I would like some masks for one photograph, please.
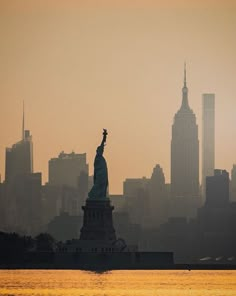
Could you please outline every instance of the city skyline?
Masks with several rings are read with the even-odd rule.
[[[124,182],[126,178],[135,177],[139,178],[146,177],[148,178],[151,177],[151,172],[154,167],[157,163],[153,163],[153,165],[150,169],[150,174],[146,175],[142,174],[140,175],[126,176],[125,175],[123,180],[121,180],[121,184],[118,185],[119,191],[115,191],[115,193],[121,193],[122,191],[123,182]],[[43,169],[41,170],[33,170],[36,172],[42,172],[43,174],[42,178],[43,182],[43,183],[47,183],[49,180],[48,169]],[[167,178],[167,182],[170,183],[170,177],[169,173],[167,176],[166,172],[170,171],[170,168],[168,168],[164,167],[164,170],[165,178]],[[74,149],[69,150],[71,151],[65,151],[67,153],[73,152],[78,153],[83,153],[87,154],[87,151],[81,151]],[[52,157],[46,161],[46,166],[48,167],[49,162],[51,158],[58,157],[56,151]],[[24,105],[24,101],[22,102],[23,106],[23,120],[22,124],[24,125],[25,117]],[[91,176],[92,174],[92,159],[89,163],[89,170]],[[231,164],[230,164],[229,168],[225,167],[228,171],[230,171],[235,163],[233,160]],[[5,173],[5,166],[1,166],[3,167],[3,173],[0,173],[2,181],[3,181],[3,176],[5,176],[4,171]],[[201,137],[199,136],[199,142],[202,143],[202,135],[200,129],[199,130],[199,134]],[[200,171],[199,174],[199,181],[200,183],[202,175]],[[199,167],[201,167],[201,157],[203,156],[200,156],[199,161]],[[198,122],[198,118],[196,118],[198,125],[202,124],[200,120]],[[8,146],[5,147],[5,149],[10,147],[15,144],[13,143]],[[27,124],[27,129],[24,131],[31,130],[29,126]],[[36,157],[34,157],[33,163],[37,162]],[[63,148],[59,153],[65,153]],[[20,136],[19,139],[15,141],[17,142],[21,141]],[[19,123],[18,127],[22,126]],[[4,155],[3,159],[5,157],[5,153]],[[216,158],[216,163],[217,161],[217,156]],[[21,133],[22,131],[22,127],[21,128]],[[216,104],[217,106],[217,102],[216,100]],[[35,146],[34,144],[34,148],[35,150]],[[202,155],[202,151],[201,149],[201,153]],[[161,161],[160,164],[162,165]],[[111,193],[113,193],[112,190]],[[217,146],[216,149],[217,151]]]
[[[25,100],[26,121],[24,126],[32,132],[34,146],[34,171],[43,173],[43,184],[47,179],[48,160],[55,157],[63,150],[68,153],[73,150],[77,153],[87,153],[91,175],[93,161],[94,149],[98,144],[95,135],[103,128],[110,130],[110,140],[105,153],[109,164],[110,193],[121,193],[123,181],[127,178],[145,176],[150,177],[153,167],[159,163],[163,169],[167,182],[170,182],[170,150],[171,128],[173,117],[180,105],[183,76],[183,62],[187,61],[189,97],[191,107],[196,115],[199,128],[200,148],[202,143],[201,99],[202,93],[215,93],[216,111],[216,167],[230,171],[235,160],[236,141],[235,118],[236,105],[234,79],[236,72],[236,62],[235,57],[236,43],[234,38],[235,16],[231,1],[216,5],[208,3],[210,9],[206,9],[206,3],[193,4],[197,6],[192,17],[193,2],[186,4],[185,9],[181,11],[182,5],[176,2],[176,7],[169,7],[160,2],[146,5],[144,10],[139,7],[131,11],[129,5],[122,3],[115,8],[109,5],[104,9],[100,7],[72,4],[63,12],[63,2],[55,12],[44,1],[41,7],[34,5],[17,6],[14,8],[4,0],[1,4],[1,31],[7,38],[2,46],[0,54],[2,83],[0,90],[1,103],[0,118],[0,135],[1,139],[0,154],[0,171],[3,181],[5,168],[5,148],[10,146],[21,138],[22,101]]]
[[[235,98],[236,56],[236,2],[232,0],[218,1],[150,0],[102,1],[86,0],[39,0],[0,0],[0,35],[2,39],[0,47],[0,175],[0,269],[31,269],[29,277],[26,271],[24,283],[32,286],[31,273],[41,269],[56,269],[106,271],[127,271],[170,269],[175,273],[205,269],[213,274],[224,269],[236,269],[236,102]],[[8,293],[24,292],[24,285],[15,286],[14,278],[3,286],[15,288]],[[67,293],[78,291],[76,281],[66,287]],[[193,279],[191,291],[209,291],[209,284],[198,290]],[[174,294],[172,280],[165,276]],[[53,290],[59,293],[63,290],[58,287]],[[39,294],[42,286],[33,291]],[[168,285],[163,285],[165,291],[169,290]],[[102,286],[95,289],[104,292]],[[50,283],[57,282],[55,276]],[[61,283],[67,282],[61,276]]]

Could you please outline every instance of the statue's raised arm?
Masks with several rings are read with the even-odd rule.
[[[103,129],[103,138],[101,143],[102,144],[100,145],[104,147],[106,142],[107,134],[108,136],[107,129]]]
[[[103,129],[103,136],[102,140],[101,145],[97,147],[96,154],[94,162],[94,184],[91,190],[88,195],[89,195],[89,198],[96,199],[103,199],[107,197],[108,178],[108,174],[106,161],[104,157],[103,156],[104,148],[106,141],[107,136],[108,134],[106,129]]]

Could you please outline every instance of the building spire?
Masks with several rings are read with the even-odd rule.
[[[184,64],[184,85],[182,89],[182,103],[181,108],[188,109],[190,108],[188,102],[188,91],[186,79],[186,61]]]
[[[186,61],[184,64],[184,87],[187,87],[186,82]]]
[[[22,140],[26,139],[25,138],[25,129],[24,125],[25,121],[24,123],[25,120],[24,115],[24,100],[23,103],[23,112],[22,125]]]

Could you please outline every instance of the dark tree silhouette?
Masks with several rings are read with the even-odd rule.
[[[39,251],[53,251],[54,249],[55,242],[54,238],[49,234],[47,233],[41,233],[35,237],[36,245],[36,250]]]

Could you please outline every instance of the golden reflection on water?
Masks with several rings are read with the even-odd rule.
[[[97,273],[74,270],[0,270],[0,296],[81,296],[173,296],[236,296],[236,271],[146,271],[114,271],[102,273]]]

